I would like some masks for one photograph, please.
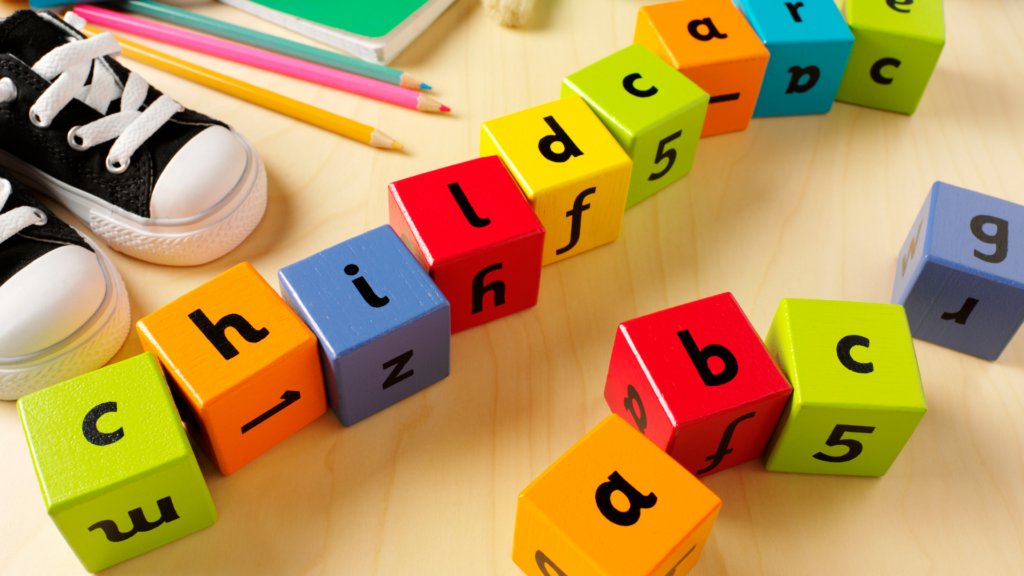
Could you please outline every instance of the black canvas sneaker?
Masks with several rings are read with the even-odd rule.
[[[195,265],[209,262],[232,250],[250,234],[262,217],[266,204],[266,177],[263,163],[250,143],[227,125],[185,108],[112,59],[121,49],[109,32],[88,38],[79,32],[85,21],[70,12],[63,20],[51,13],[21,10],[0,22],[0,162],[21,180],[63,204],[114,249],[144,260],[167,265]]]
[[[130,325],[130,310],[125,285],[115,267],[102,250],[58,218],[4,171],[0,168],[0,400],[15,400],[26,394],[99,368],[117,352],[126,338]]]

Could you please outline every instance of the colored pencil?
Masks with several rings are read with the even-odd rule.
[[[75,13],[90,23],[155,40],[330,87],[416,110],[430,112],[447,112],[451,109],[420,92],[266,51],[154,22],[93,6],[75,6]]]
[[[197,14],[189,11],[148,0],[129,0],[113,4],[125,10],[265,50],[407,88],[431,90],[431,86],[422,82],[399,70],[355,58],[253,30]]]
[[[403,146],[377,129],[314,107],[210,70],[195,65],[136,43],[118,38],[124,56],[258,105],[358,141],[380,148],[402,150]],[[84,32],[90,36],[101,34],[98,30],[86,26]]]

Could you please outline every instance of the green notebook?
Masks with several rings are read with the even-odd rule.
[[[387,65],[452,4],[453,0],[221,0],[222,2],[324,43],[338,48],[365,60]]]

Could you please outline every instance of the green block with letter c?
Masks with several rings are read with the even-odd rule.
[[[766,469],[773,471],[872,476],[883,476],[897,458],[927,410],[914,347],[904,309],[900,305],[811,300],[783,299],[766,337],[765,345],[794,388],[793,396],[766,450]]]
[[[561,91],[561,98],[581,96],[634,162],[625,207],[630,208],[690,172],[693,164],[710,97],[705,91],[640,44],[633,44],[563,79]]]

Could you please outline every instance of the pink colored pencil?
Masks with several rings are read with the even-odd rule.
[[[74,8],[75,13],[90,23],[222,58],[307,81],[420,111],[435,112],[449,112],[450,108],[420,92],[251,47],[156,23],[94,6],[82,5]]]

